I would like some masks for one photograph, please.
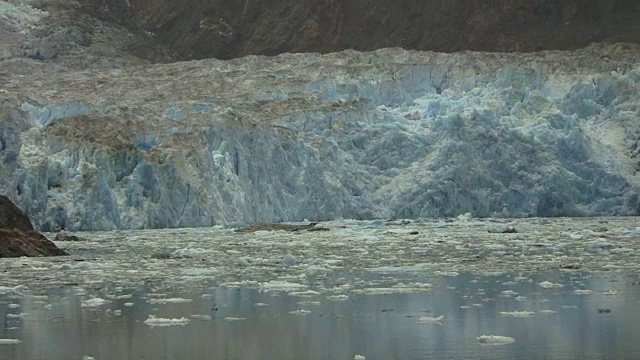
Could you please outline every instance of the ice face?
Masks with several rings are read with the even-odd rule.
[[[527,54],[435,53],[387,49],[369,53],[349,51],[333,54],[287,54],[271,58],[251,57],[224,62],[212,60],[178,63],[105,72],[56,74],[8,79],[8,101],[2,103],[0,129],[0,189],[26,210],[40,229],[97,230],[192,227],[249,222],[383,218],[452,217],[468,213],[473,217],[570,216],[639,214],[640,203],[637,176],[640,127],[640,48],[632,45],[596,45],[577,51]]]

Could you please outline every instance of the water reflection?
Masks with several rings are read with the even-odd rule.
[[[632,279],[621,275],[617,278],[559,273],[518,279],[507,275],[479,278],[466,274],[429,280],[436,285],[431,290],[421,293],[374,295],[352,295],[344,301],[329,301],[326,294],[309,297],[260,292],[254,289],[212,289],[204,293],[172,294],[194,301],[174,304],[149,304],[144,291],[138,290],[129,298],[118,299],[94,309],[82,306],[82,297],[74,294],[74,289],[51,290],[48,298],[11,296],[6,294],[1,298],[0,317],[3,321],[0,338],[21,338],[22,344],[0,345],[0,359],[82,359],[86,354],[99,359],[353,359],[355,354],[362,354],[368,359],[579,359],[640,359],[640,344],[636,340],[640,330],[640,287],[632,285]],[[143,324],[150,314],[166,318],[191,317],[189,325],[153,328]],[[502,346],[482,346],[475,338],[483,334],[509,336],[517,339],[514,344]],[[417,323],[420,316],[446,316],[442,325]],[[498,313],[527,310],[536,314],[527,318],[503,316]],[[564,284],[563,288],[545,289],[537,285],[544,280]],[[592,289],[592,295],[575,295],[574,289]],[[295,315],[296,310],[311,311],[305,315]],[[201,317],[191,318],[192,315],[209,315],[211,320]],[[609,313],[599,313],[597,309],[610,309]],[[116,315],[112,310],[122,310],[121,316]],[[245,318],[233,322],[228,318]]]

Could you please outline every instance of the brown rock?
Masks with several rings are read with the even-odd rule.
[[[0,195],[0,229],[16,229],[24,231],[29,231],[34,230],[33,226],[27,215],[22,212],[9,198],[3,195]]]
[[[34,230],[33,226],[27,215],[25,214],[5,196],[0,195],[0,258],[5,257],[36,256],[55,256],[68,255],[64,250],[60,249],[43,235]]]
[[[640,42],[640,2],[636,0],[484,0],[419,0],[307,0],[258,1],[192,0],[183,1],[169,0],[141,1],[117,0],[80,0],[83,9],[98,18],[117,22],[134,31],[146,31],[152,34],[152,40],[165,45],[184,59],[216,57],[223,60],[252,54],[274,55],[286,52],[332,52],[347,49],[366,51],[388,47],[449,52],[465,50],[514,52],[550,49],[573,49],[583,47],[593,42]]]

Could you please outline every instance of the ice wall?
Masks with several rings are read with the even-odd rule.
[[[640,48],[630,45],[595,45],[580,51],[531,54],[441,54],[390,49],[369,53],[347,52],[325,55],[305,54],[244,58],[227,62],[210,60],[93,73],[63,74],[46,82],[39,78],[12,83],[2,108],[0,189],[22,206],[41,229],[94,230],[157,227],[186,227],[265,221],[299,221],[304,219],[449,217],[469,212],[475,216],[555,216],[634,215],[640,213],[638,178],[640,110]]]

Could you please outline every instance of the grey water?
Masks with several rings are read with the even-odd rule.
[[[511,274],[480,277],[467,274],[451,277],[432,278],[433,288],[425,292],[378,295],[351,295],[344,301],[330,301],[325,294],[303,297],[244,288],[212,288],[190,294],[171,294],[194,300],[187,303],[151,304],[144,300],[147,294],[144,288],[136,289],[131,298],[118,300],[93,308],[81,307],[81,297],[73,294],[73,287],[50,289],[46,301],[24,297],[0,296],[0,339],[20,339],[21,343],[0,345],[0,359],[114,359],[353,359],[357,354],[372,359],[640,359],[640,286],[632,276],[619,274],[550,273],[517,278]],[[185,326],[150,327],[144,323],[150,313],[163,318],[191,318]],[[476,340],[480,335],[499,335],[515,338],[515,343],[498,346],[484,345]],[[423,316],[435,317],[444,315],[442,323],[419,323],[418,319]],[[544,280],[564,284],[562,288],[545,289],[538,284]],[[529,310],[531,317],[521,318],[499,313]],[[575,289],[591,289],[591,294],[581,295],[574,293]],[[310,311],[306,314],[294,313],[302,309]]]

